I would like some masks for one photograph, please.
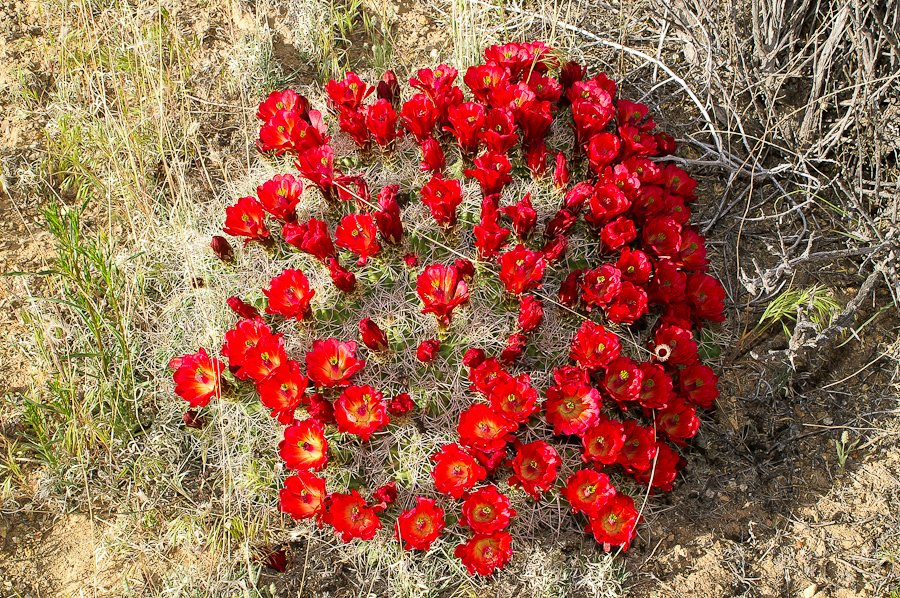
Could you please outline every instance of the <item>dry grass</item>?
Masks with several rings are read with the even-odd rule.
[[[343,491],[364,477],[370,490],[393,478],[404,488],[400,506],[409,507],[415,494],[438,498],[449,513],[456,507],[436,494],[427,474],[427,457],[453,437],[458,414],[470,403],[460,356],[471,345],[497,353],[514,326],[515,307],[502,302],[482,265],[469,306],[457,314],[437,366],[422,367],[414,358],[416,343],[439,334],[432,318],[421,314],[414,299],[414,277],[393,249],[356,271],[363,293],[342,298],[319,263],[295,251],[270,255],[255,246],[240,250],[234,267],[223,266],[208,250],[209,237],[220,232],[226,207],[290,165],[255,155],[255,104],[270,89],[291,84],[325,111],[320,83],[364,57],[359,73],[373,82],[389,64],[402,76],[424,65],[390,49],[401,35],[395,6],[317,1],[255,5],[190,6],[122,3],[54,5],[47,8],[45,49],[59,69],[49,102],[34,107],[48,119],[45,192],[76,209],[87,202],[79,224],[100,253],[89,265],[93,286],[54,296],[79,296],[100,313],[98,344],[78,312],[61,303],[32,302],[24,313],[36,333],[23,347],[23,356],[57,373],[57,385],[34,387],[30,403],[17,400],[6,405],[5,417],[28,423],[32,443],[4,461],[3,507],[15,512],[23,495],[48,510],[89,509],[103,515],[102,552],[117,563],[135,563],[120,579],[125,595],[265,595],[272,593],[251,554],[260,544],[291,541],[305,549],[309,577],[352,573],[354,593],[404,596],[481,594],[614,596],[621,594],[624,566],[585,543],[571,553],[571,537],[584,537],[559,499],[534,504],[514,492],[516,559],[494,580],[470,580],[451,555],[460,534],[447,533],[426,557],[403,553],[386,531],[369,543],[343,544],[327,532],[294,523],[277,511],[277,492],[286,474],[275,455],[281,429],[247,392],[212,407],[210,426],[193,434],[179,427],[183,405],[173,394],[168,359],[203,346],[216,351],[233,319],[223,300],[232,294],[259,301],[271,277],[290,267],[304,270],[316,290],[313,322],[279,324],[290,355],[301,360],[314,338],[354,339],[359,318],[370,317],[389,331],[395,346],[390,359],[372,357],[358,379],[393,395],[409,384],[427,434],[405,419],[363,445],[337,435],[329,439],[336,450],[324,473],[331,491]],[[898,183],[890,131],[898,122],[896,41],[876,23],[896,27],[897,5],[806,3],[792,10],[774,0],[754,0],[738,18],[725,18],[726,7],[702,3],[620,6],[580,2],[510,5],[504,13],[479,0],[454,0],[431,7],[449,31],[445,46],[428,52],[428,61],[470,65],[486,43],[543,38],[568,55],[622,80],[625,94],[648,103],[665,129],[675,131],[686,149],[675,161],[704,176],[701,229],[712,238],[713,270],[726,286],[735,319],[705,337],[708,347],[735,347],[726,364],[752,349],[764,359],[787,361],[802,374],[852,329],[861,331],[867,322],[851,320],[883,280],[897,303],[896,253]],[[455,259],[440,243],[472,256],[471,226],[481,193],[468,181],[459,233],[447,239],[416,200],[402,212],[410,240],[424,264]],[[350,141],[338,134],[332,145],[375,190],[394,182],[413,189],[425,182],[413,144],[405,140],[381,168],[359,165]],[[578,319],[550,305],[541,333],[519,367],[546,388],[549,365],[561,362]],[[791,344],[767,351],[748,335],[779,296],[790,323]],[[815,323],[802,302],[787,300],[809,288],[811,267],[842,302],[836,318]],[[504,204],[530,193],[543,223],[560,201],[548,185],[525,179],[505,190]],[[596,248],[584,234],[571,239],[574,259],[594,260]],[[278,43],[299,49],[302,73],[275,58]],[[855,296],[843,294],[837,266],[858,268]],[[324,217],[327,208],[308,191],[300,215]],[[565,145],[568,128],[554,122],[549,146]],[[637,356],[644,342],[624,331],[627,350]],[[453,176],[462,176],[460,163],[448,155]],[[651,499],[645,512],[653,516],[662,508]],[[552,299],[557,287],[549,283],[540,294]],[[561,479],[577,464],[568,458]],[[108,357],[119,367],[100,367]]]

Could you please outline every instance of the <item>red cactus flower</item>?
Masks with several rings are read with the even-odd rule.
[[[544,145],[544,138],[553,118],[550,112],[550,105],[546,102],[535,104],[535,109],[529,109],[519,110],[515,117],[520,126],[522,137],[522,144],[524,148],[536,148]]]
[[[575,61],[569,61],[560,68],[558,79],[564,93],[575,83],[583,80],[587,73],[587,67],[582,65]]]
[[[339,115],[339,126],[341,131],[348,134],[354,141],[359,149],[365,152],[369,150],[371,146],[371,130],[367,124],[365,116],[368,108],[364,108],[360,111],[342,111]]]
[[[586,271],[583,276],[580,285],[583,292],[581,298],[587,310],[591,311],[592,307],[604,307],[614,300],[621,290],[621,272],[610,264],[606,264],[601,267]]]
[[[452,228],[456,225],[457,214],[456,210],[462,200],[462,192],[460,182],[455,179],[443,179],[435,174],[421,189],[421,198],[424,204],[430,209],[432,216],[441,227]]]
[[[399,82],[394,72],[388,69],[384,74],[381,80],[376,87],[376,98],[383,99],[396,106],[399,101],[401,91]]]
[[[643,104],[634,103],[624,99],[619,99],[616,103],[616,113],[617,123],[619,126],[628,125],[632,126],[642,131],[649,131],[655,127],[652,117],[642,123],[649,111],[649,107]]]
[[[202,407],[208,404],[212,397],[221,398],[221,376],[224,366],[222,362],[209,356],[204,348],[200,348],[197,354],[183,356],[179,365],[173,375],[175,383],[175,393],[187,401],[191,407]]]
[[[340,201],[348,202],[355,200],[360,210],[367,210],[370,205],[370,193],[365,179],[361,176],[350,176],[346,175],[337,177],[334,181],[334,186],[337,190],[337,194]]]
[[[616,89],[616,85],[615,81],[608,79],[605,74],[601,73],[589,80],[572,84],[572,93],[570,98],[573,103],[580,100],[587,100],[604,105],[612,105],[612,98],[615,94]]]
[[[365,386],[348,386],[334,403],[334,415],[339,431],[350,433],[360,436],[363,441],[369,440],[371,434],[390,422],[387,412],[382,393],[367,385]]]
[[[324,263],[330,258],[336,258],[337,254],[331,239],[327,224],[323,221],[312,218],[302,225],[292,222],[285,224],[282,230],[282,234],[286,242],[309,254]]]
[[[212,237],[210,246],[217,257],[221,260],[227,262],[234,262],[234,255],[232,246],[224,237],[217,235]]]
[[[475,274],[475,266],[468,258],[459,258],[453,263],[458,273],[459,277],[468,282],[471,282]]]
[[[458,73],[457,69],[441,63],[436,69],[421,69],[417,72],[417,76],[409,81],[411,86],[415,88],[423,91],[431,97],[442,90],[446,90],[452,85],[456,78]]]
[[[531,415],[538,410],[538,392],[531,386],[530,378],[526,373],[522,375],[505,379],[492,386],[488,394],[488,398],[491,408],[496,412],[510,420],[520,424],[526,422]]]
[[[436,264],[429,267],[417,277],[417,294],[425,306],[422,313],[433,313],[437,316],[439,325],[444,326],[449,326],[453,310],[456,306],[466,303],[469,298],[469,289],[465,282],[461,280],[455,267]]]
[[[717,385],[719,378],[710,367],[696,362],[685,367],[679,374],[679,392],[692,403],[707,410],[711,409],[713,403],[719,396]]]
[[[263,293],[268,299],[268,305],[265,311],[269,314],[279,314],[289,318],[294,316],[297,321],[302,321],[309,310],[310,302],[315,293],[310,287],[309,282],[302,270],[292,269],[287,269],[280,275],[271,279],[269,289],[263,289]]]
[[[356,360],[355,355],[357,346],[356,342],[352,341],[341,343],[333,338],[325,340],[313,340],[312,351],[306,353],[307,375],[314,385],[321,388],[340,387],[348,386],[350,377],[365,366],[365,360]]]
[[[309,149],[299,154],[295,162],[295,167],[300,171],[301,175],[312,183],[322,194],[327,201],[332,202],[336,200],[335,178],[340,177],[340,171],[335,169],[333,165],[334,155],[333,149],[329,144]]]
[[[395,396],[388,402],[388,410],[391,414],[398,415],[402,415],[410,411],[415,408],[415,404],[408,393],[402,393]]]
[[[525,70],[532,66],[534,56],[524,44],[520,43],[511,43],[503,45],[496,45],[486,48],[483,53],[484,62],[493,62],[509,70],[511,81],[517,81]]]
[[[501,353],[499,359],[501,364],[508,367],[515,363],[523,352],[527,342],[527,338],[524,334],[518,333],[514,333],[509,338],[505,347]]]
[[[251,241],[256,241],[268,247],[272,242],[269,231],[264,222],[264,208],[254,197],[244,197],[239,199],[236,205],[226,208],[226,221],[222,231],[232,236],[241,236],[246,237],[244,243],[245,245]]]
[[[403,227],[400,214],[400,207],[397,200],[398,185],[388,185],[382,189],[378,196],[378,201],[379,211],[375,213],[374,217],[382,237],[387,243],[394,245],[398,245],[402,242],[403,236]]]
[[[501,366],[497,358],[492,358],[484,361],[470,370],[468,378],[472,383],[470,390],[481,394],[487,397],[494,385],[498,384],[503,381],[507,380],[511,377]]]
[[[621,290],[614,300],[607,308],[607,316],[610,321],[620,324],[630,325],[647,313],[648,313],[648,295],[644,289],[629,282],[622,282]]]
[[[629,473],[634,473],[649,468],[656,453],[656,441],[654,429],[641,426],[634,420],[624,421],[625,443],[616,461]]]
[[[507,109],[495,109],[490,111],[485,120],[484,128],[479,134],[479,140],[487,147],[489,151],[506,154],[515,146],[518,140],[518,136],[515,132],[515,123],[512,114]]]
[[[336,245],[359,255],[358,266],[366,265],[369,257],[377,254],[380,249],[376,236],[376,226],[371,214],[348,214],[343,217],[336,230],[335,237]]]
[[[615,265],[621,272],[621,278],[623,282],[628,282],[639,286],[644,285],[649,281],[652,270],[652,266],[648,257],[644,252],[637,250],[633,250],[628,247],[623,247],[619,258]]]
[[[685,293],[691,304],[693,313],[699,318],[710,321],[720,322],[725,320],[724,311],[724,302],[725,292],[720,282],[711,276],[703,273],[692,273],[688,275]]]
[[[590,385],[590,375],[585,369],[578,367],[568,365],[554,368],[553,373],[553,380],[557,386],[562,386],[569,383],[574,383],[580,385]]]
[[[617,402],[634,401],[638,400],[642,384],[643,374],[639,367],[629,358],[625,356],[619,356],[607,365],[606,372],[602,383],[604,387]]]
[[[294,140],[298,130],[303,128],[304,123],[296,110],[279,110],[261,127],[259,137],[256,144],[258,151],[263,152],[274,150],[277,156],[287,151],[296,151]]]
[[[183,415],[183,423],[185,427],[195,429],[202,429],[208,424],[206,417],[193,410],[188,410]]]
[[[241,367],[235,375],[240,379],[251,379],[260,381],[270,374],[282,364],[287,361],[282,334],[276,334],[261,338],[253,347],[248,349],[242,363]]]
[[[582,273],[582,269],[577,269],[569,273],[569,274],[560,286],[558,293],[558,298],[561,304],[569,308],[574,308],[580,300],[580,282]]]
[[[465,84],[469,87],[477,101],[485,105],[489,103],[489,98],[494,90],[500,88],[506,88],[509,84],[509,72],[501,66],[495,63],[490,63],[469,67],[463,79]]]
[[[296,520],[300,520],[319,517],[325,512],[326,502],[325,480],[322,479],[307,471],[299,471],[296,475],[292,475],[285,480],[285,487],[279,491],[279,509]]]
[[[222,356],[227,358],[229,362],[229,368],[236,371],[245,363],[249,350],[256,346],[259,341],[271,335],[271,330],[257,313],[257,317],[251,320],[244,320],[237,322],[234,328],[226,332],[224,337],[225,342],[221,351]]]
[[[635,226],[633,222],[623,216],[619,217],[605,225],[601,231],[601,238],[605,252],[611,253],[630,243],[635,239],[637,235]]]
[[[256,384],[262,404],[272,410],[271,417],[277,416],[280,424],[285,425],[293,423],[296,408],[304,397],[308,383],[307,379],[301,372],[300,364],[294,360],[289,360],[277,368],[268,376]]]
[[[642,373],[642,383],[640,393],[638,398],[640,405],[646,409],[659,409],[664,408],[669,404],[673,386],[671,379],[662,366],[656,363],[643,362],[639,366]]]
[[[659,361],[676,366],[689,364],[697,359],[697,343],[693,339],[693,334],[688,330],[675,326],[663,325],[655,332],[654,341],[650,347]]]
[[[511,433],[518,429],[518,424],[484,404],[475,404],[460,414],[459,423],[457,427],[461,443],[466,446],[486,452],[491,453],[502,449],[511,438]]]
[[[556,189],[561,190],[566,188],[571,180],[571,175],[567,165],[565,154],[562,152],[558,152],[555,159],[555,166],[553,176],[553,182]]]
[[[391,147],[395,139],[403,135],[403,130],[398,130],[397,123],[398,115],[392,106],[390,101],[383,99],[379,99],[371,106],[366,110],[365,124],[370,130],[374,139],[379,146],[383,148],[387,148]]]
[[[571,344],[569,357],[577,362],[579,366],[590,372],[596,371],[609,365],[620,353],[620,345],[618,337],[612,333],[608,333],[604,327],[587,319],[576,333]]]
[[[673,164],[668,164],[663,170],[661,174],[662,182],[665,188],[678,195],[686,199],[692,198],[693,193],[697,185],[697,181]]]
[[[428,339],[419,344],[417,348],[416,355],[418,360],[424,363],[429,363],[436,357],[440,348],[440,341],[436,339]]]
[[[524,241],[529,236],[535,225],[537,217],[537,213],[532,206],[530,199],[532,194],[527,193],[517,204],[500,209],[506,216],[512,219],[513,225],[516,235],[520,241]]]
[[[662,441],[656,441],[657,455],[655,464],[649,468],[635,474],[635,480],[639,483],[652,488],[659,488],[664,491],[671,491],[673,488],[672,483],[675,479],[679,470],[683,468],[686,463],[669,445]]]
[[[589,199],[589,212],[585,214],[585,220],[596,230],[600,230],[607,224],[628,210],[632,203],[625,194],[622,189],[615,185],[601,181],[594,187],[594,192]]]
[[[625,125],[618,128],[619,135],[622,140],[621,160],[624,160],[633,156],[637,156],[642,157],[655,155],[657,149],[655,137],[651,134],[642,131],[636,127]]]
[[[519,330],[523,333],[529,333],[534,331],[540,324],[544,314],[543,303],[539,300],[527,295],[520,296],[518,323]]]
[[[404,512],[398,519],[395,525],[395,537],[397,541],[403,543],[404,550],[429,550],[432,544],[438,537],[445,526],[443,509],[435,506],[435,500],[416,496],[417,505],[412,509]]]
[[[577,183],[566,193],[564,201],[564,208],[575,215],[580,213],[586,201],[589,200],[594,193],[594,186],[589,182],[582,181]]]
[[[682,231],[680,249],[676,259],[677,263],[687,270],[699,270],[704,271],[708,269],[709,265],[709,261],[706,257],[707,253],[705,245],[705,238],[695,230],[689,228]]]
[[[661,157],[670,155],[674,155],[677,149],[678,145],[675,138],[663,132],[659,132],[654,135],[657,147],[655,155],[657,157]]]
[[[463,360],[463,362],[466,367],[473,369],[485,362],[486,356],[483,350],[476,348],[471,348],[466,351]]]
[[[678,397],[671,401],[665,408],[658,412],[655,420],[657,429],[669,439],[679,445],[685,445],[684,439],[693,437],[699,429],[700,422],[696,415],[696,409],[682,398]]]
[[[470,575],[477,574],[484,576],[488,576],[498,569],[502,569],[510,560],[512,556],[511,543],[512,539],[509,533],[502,531],[491,534],[476,534],[464,544],[458,545],[454,551],[454,556],[460,559],[465,566]]]
[[[467,155],[473,156],[478,153],[479,141],[479,134],[485,123],[486,115],[484,106],[474,102],[466,102],[456,106],[450,107],[448,111],[448,120],[451,126],[443,127],[443,130],[453,134],[462,152]]]
[[[257,193],[260,203],[266,211],[282,222],[290,222],[296,219],[295,209],[300,200],[303,189],[302,183],[289,174],[276,175],[270,180],[257,188]]]
[[[624,426],[620,421],[607,419],[605,415],[601,415],[596,425],[586,430],[582,436],[583,451],[582,458],[584,462],[595,462],[606,465],[610,465],[617,462],[620,453],[625,444],[626,436]]]
[[[479,181],[483,197],[501,193],[504,187],[512,181],[512,177],[508,175],[511,171],[511,165],[508,158],[503,154],[489,151],[476,158],[473,163],[477,168],[464,170],[465,176],[474,178]]]
[[[516,458],[510,463],[515,473],[509,478],[508,483],[511,487],[520,487],[536,501],[540,500],[541,490],[549,490],[557,475],[556,467],[562,463],[555,449],[544,441],[539,440],[528,444],[519,446]]]
[[[400,114],[400,119],[403,125],[414,137],[417,143],[422,144],[427,140],[432,138],[432,133],[438,117],[438,113],[432,101],[425,94],[415,94],[403,104]]]
[[[547,421],[554,426],[554,435],[569,434],[581,434],[588,428],[596,424],[599,418],[602,401],[599,393],[596,389],[581,383],[570,382],[560,385],[550,386],[547,391],[547,399],[544,403]]]
[[[431,473],[435,482],[435,487],[438,491],[455,499],[461,498],[463,493],[474,487],[476,483],[485,478],[487,474],[486,470],[470,455],[462,450],[455,443],[443,446],[441,451],[431,456],[431,460],[436,463]]]
[[[507,496],[499,492],[495,486],[491,485],[468,494],[462,506],[461,511],[460,525],[471,528],[474,533],[493,533],[507,528],[512,517],[516,516],[516,511],[510,507],[510,501]]]
[[[589,515],[598,511],[610,500],[616,495],[616,490],[611,484],[607,475],[592,469],[582,469],[567,478],[567,485],[563,492],[564,495],[572,507],[575,514],[582,512]]]
[[[396,482],[392,481],[378,488],[372,495],[372,503],[383,503],[387,505],[394,503],[397,498],[397,491]]]
[[[687,275],[677,269],[677,265],[667,259],[658,259],[654,265],[654,277],[647,289],[649,301],[656,303],[669,304],[682,300],[687,284]]]
[[[475,238],[475,244],[478,249],[479,258],[483,260],[491,260],[498,254],[501,249],[508,245],[507,239],[511,233],[510,229],[502,228],[497,224],[499,211],[492,196],[488,196],[483,200],[482,205],[481,219],[479,224],[472,227]]]
[[[612,106],[589,101],[577,101],[572,104],[573,125],[577,147],[583,147],[589,144],[596,136],[604,135],[603,143],[615,143],[616,153],[618,152],[618,139],[613,140],[613,135],[603,132],[612,116]],[[609,161],[615,158],[614,154]]]
[[[545,238],[552,240],[566,234],[574,225],[577,221],[577,216],[572,212],[567,209],[561,209],[556,214],[547,224],[544,234]]]
[[[548,166],[547,163],[547,151],[545,143],[542,139],[541,141],[528,146],[525,151],[525,161],[533,178],[536,179],[541,179],[546,175]]]
[[[322,394],[318,393],[314,393],[310,398],[309,404],[305,407],[309,416],[322,424],[336,424],[333,405],[330,401],[326,400]]]
[[[558,82],[554,79],[550,77],[546,77],[536,71],[532,71],[530,75],[524,79],[525,83],[535,94],[537,102],[548,102],[554,106],[559,100],[561,96],[561,88]]]
[[[414,253],[411,252],[404,255],[403,258],[404,262],[408,267],[413,268],[417,267],[419,265],[419,261],[418,256]]]
[[[372,351],[383,351],[389,349],[389,343],[385,332],[374,322],[369,318],[365,318],[359,322],[359,329],[363,343]]]
[[[598,543],[602,544],[605,551],[609,551],[612,546],[621,546],[623,550],[627,550],[631,541],[635,536],[639,515],[634,506],[634,501],[629,495],[619,493],[613,497],[596,512],[590,515],[590,523],[585,527],[585,531],[593,534]]]
[[[267,99],[260,103],[256,114],[257,118],[264,122],[269,121],[278,111],[285,110],[295,110],[301,115],[308,113],[309,107],[308,100],[304,97],[299,95],[293,90],[286,90],[282,91],[271,91]]]
[[[328,458],[328,442],[324,434],[324,427],[319,421],[310,418],[296,422],[284,430],[284,438],[279,444],[279,454],[288,469],[303,471],[313,470],[319,471],[326,467]]]
[[[340,81],[330,80],[325,84],[325,90],[328,95],[331,102],[337,109],[343,112],[350,111],[356,111],[361,107],[364,100],[376,90],[365,83],[353,72],[348,71],[344,79]]]
[[[540,287],[540,282],[545,270],[546,265],[542,252],[530,251],[520,243],[516,248],[503,254],[498,260],[501,267],[499,277],[506,287],[507,292],[517,295],[531,288]]]
[[[330,276],[333,282],[338,289],[345,293],[352,293],[356,287],[356,278],[354,273],[341,266],[337,260],[333,258],[329,258],[327,263]]]
[[[610,133],[599,133],[591,137],[587,145],[586,151],[592,171],[597,174],[601,174],[605,168],[615,161],[620,156],[620,146],[619,137]]]
[[[430,172],[433,176],[442,177],[446,167],[446,160],[445,155],[439,143],[433,139],[428,139],[422,145],[422,160],[420,163],[420,170],[423,172]]]
[[[334,527],[336,533],[340,534],[343,542],[347,543],[356,537],[367,541],[374,537],[378,529],[383,528],[377,513],[378,507],[368,507],[356,489],[352,489],[351,494],[334,493],[329,496],[331,504],[323,518],[323,522]]]
[[[648,253],[655,256],[671,258],[678,255],[680,249],[682,228],[673,218],[666,216],[657,216],[647,220],[644,224],[642,238],[642,249]]]

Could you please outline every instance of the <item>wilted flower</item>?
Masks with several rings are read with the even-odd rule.
[[[237,297],[229,297],[226,301],[227,305],[231,308],[233,312],[243,319],[253,319],[261,316],[256,308]]]
[[[501,364],[508,367],[517,361],[523,352],[527,342],[527,338],[524,334],[518,333],[514,333],[508,338],[507,343],[500,355],[499,360]]]
[[[211,248],[218,258],[226,262],[233,262],[234,258],[233,249],[230,243],[224,237],[217,235],[212,237],[211,244]]]

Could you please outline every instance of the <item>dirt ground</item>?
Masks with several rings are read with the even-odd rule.
[[[900,429],[895,374],[899,355],[897,310],[887,310],[873,319],[861,341],[852,340],[815,370],[794,372],[786,364],[764,360],[767,349],[781,347],[776,333],[721,364],[721,397],[687,452],[688,464],[671,493],[651,499],[636,541],[625,555],[630,596],[787,597],[819,598],[880,597],[900,588]],[[39,105],[47,100],[54,81],[54,57],[40,52],[47,45],[33,42],[58,33],[65,21],[41,11],[37,2],[10,0],[0,6],[0,154],[3,175],[0,196],[0,317],[4,337],[0,354],[0,393],[11,400],[43,382],[45,374],[22,360],[17,341],[32,333],[19,313],[29,296],[40,295],[50,283],[45,277],[14,275],[47,269],[54,255],[49,235],[42,230],[41,209],[51,194],[42,165],[46,119]],[[0,597],[117,596],[127,564],[118,562],[101,547],[112,513],[52,512],[33,504],[34,498],[22,492],[0,511]],[[204,42],[208,61],[229,51],[229,33],[269,23],[274,35],[274,59],[284,68],[303,74],[312,73],[278,15],[255,15],[237,3],[213,3],[191,16],[186,26],[198,31],[219,31]],[[452,42],[447,31],[435,25],[433,8],[414,2],[397,4],[396,52],[408,65],[429,63]],[[281,588],[297,588],[297,577],[336,596],[353,595],[349,586],[317,579],[317,572],[295,567],[282,576],[271,576]],[[862,323],[892,301],[889,292],[882,287],[856,318]],[[0,419],[0,431],[6,447],[23,432],[22,423]],[[711,232],[711,240],[730,242],[734,233],[725,226]],[[849,431],[847,460],[841,464],[836,444]],[[848,301],[861,282],[851,276],[844,290]],[[729,309],[729,318],[746,323],[747,317],[739,307]],[[222,127],[213,115],[199,126],[215,130]],[[306,545],[289,546],[301,563]],[[18,90],[23,84],[34,92],[26,100]],[[812,268],[803,275],[815,281],[818,273]],[[548,547],[561,543],[548,535]]]

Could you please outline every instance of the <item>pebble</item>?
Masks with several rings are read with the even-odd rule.
[[[805,588],[801,593],[801,598],[812,598],[816,594],[817,588],[817,584],[813,584]]]

